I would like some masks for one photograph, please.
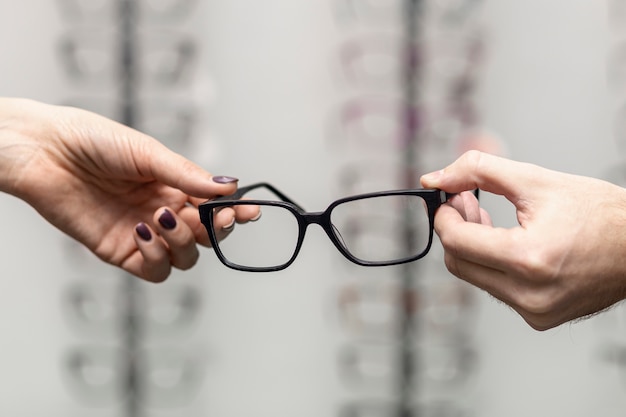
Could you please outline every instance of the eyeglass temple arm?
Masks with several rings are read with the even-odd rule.
[[[297,208],[304,211],[302,207],[276,188],[270,184],[265,182],[261,182],[242,187],[239,187],[237,191],[231,195],[218,197],[212,201],[234,200],[238,200],[242,198],[245,194],[255,189],[262,188],[266,188],[272,192],[283,201],[289,203],[293,205]]]

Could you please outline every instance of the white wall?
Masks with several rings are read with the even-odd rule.
[[[200,77],[201,86],[214,85],[217,93],[203,120],[212,132],[198,139],[217,141],[209,146],[219,157],[199,158],[214,173],[239,176],[242,183],[263,179],[277,184],[310,210],[323,209],[333,196],[335,184],[325,136],[328,112],[338,98],[331,81],[330,52],[337,38],[329,1],[265,0],[261,2],[231,0],[206,2],[193,20],[195,31],[206,40],[202,66],[212,81]],[[219,416],[331,416],[345,392],[337,377],[335,361],[339,339],[328,316],[328,301],[336,285],[336,269],[343,263],[325,236],[312,228],[298,260],[287,272],[258,276],[227,272],[207,250],[193,276],[206,288],[205,316],[194,337],[207,346],[209,364],[202,394],[190,409],[172,413]],[[578,174],[601,177],[618,158],[609,130],[614,109],[605,85],[605,62],[611,39],[606,27],[605,2],[486,0],[483,11],[490,30],[489,63],[484,74],[482,100],[486,124],[505,140],[511,157]],[[555,415],[586,417],[594,412],[605,417],[623,416],[625,384],[616,369],[599,359],[599,350],[611,331],[625,333],[609,321],[610,315],[540,333],[531,330],[513,311],[479,292],[480,312],[475,335],[480,347],[480,365],[472,400],[480,417]],[[60,290],[73,274],[73,266],[63,257],[62,238],[22,202],[0,195],[2,217],[0,291],[0,415],[114,415],[105,410],[95,411],[79,406],[63,384],[59,366],[61,354],[76,338],[61,315]],[[52,48],[62,25],[53,2],[38,0],[0,3],[1,62],[0,95],[21,96],[53,102],[63,99],[66,92]],[[515,222],[510,208],[499,199],[485,195],[483,205],[491,211],[496,223],[507,227]]]

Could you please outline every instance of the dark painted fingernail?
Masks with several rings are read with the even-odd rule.
[[[168,230],[174,229],[175,228],[177,224],[176,220],[173,215],[170,211],[166,209],[161,215],[158,220],[162,227],[163,227]]]
[[[240,181],[239,180],[238,178],[227,176],[215,176],[212,178],[214,182],[221,184],[228,184],[236,182]]]
[[[146,224],[142,222],[136,225],[135,230],[137,234],[142,240],[146,241],[150,241],[152,237],[151,231],[150,230]]]

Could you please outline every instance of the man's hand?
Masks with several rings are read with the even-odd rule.
[[[552,171],[534,165],[516,162],[477,151],[469,151],[447,168],[421,177],[422,186],[430,188],[440,188],[448,192],[456,193],[477,188],[506,197],[515,207],[519,226],[509,229],[493,227],[489,215],[479,207],[471,193],[464,193],[439,209],[435,219],[435,228],[444,246],[446,267],[455,275],[486,291],[511,306],[535,329],[544,330],[581,317],[596,313],[626,298],[626,191],[620,187],[600,180]]]

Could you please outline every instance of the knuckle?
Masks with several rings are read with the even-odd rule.
[[[197,262],[199,258],[199,251],[194,246],[194,250],[186,252],[185,256],[173,263],[176,268],[182,270],[188,270],[192,268]]]
[[[477,150],[468,150],[462,155],[462,159],[467,163],[474,165],[479,165],[482,157],[482,152]]]
[[[451,274],[457,277],[462,278],[462,272],[456,257],[451,253],[447,251],[446,251],[444,256],[444,260],[446,267]]]
[[[515,301],[517,306],[526,314],[537,318],[548,318],[555,312],[557,303],[554,296],[548,291],[541,289],[531,289],[518,294]]]
[[[162,269],[157,271],[153,270],[150,271],[144,274],[144,279],[152,283],[161,283],[165,281],[166,281],[170,274],[171,270],[170,268],[165,268],[167,269]]]
[[[144,263],[142,267],[143,277],[148,281],[154,283],[160,283],[165,281],[170,275],[172,267],[168,259],[163,257],[157,257],[152,259],[146,258],[144,259]]]
[[[463,164],[470,168],[470,172],[478,172],[480,166],[484,155],[481,151],[475,150],[470,150],[461,155],[461,160]]]
[[[537,331],[546,331],[555,327],[563,323],[557,319],[555,315],[552,314],[548,315],[535,315],[528,313],[521,313],[522,317],[528,325],[532,328]]]
[[[515,310],[519,313],[529,326],[538,331],[544,331],[560,325],[558,304],[555,298],[551,296],[550,292],[538,290],[530,290],[516,297],[514,304]]]
[[[526,283],[521,285],[522,289],[518,288],[513,297],[513,303],[517,310],[524,319],[533,329],[541,331],[547,330],[560,324],[560,319],[562,312],[562,307],[561,298],[554,286],[547,284]]]
[[[196,243],[207,247],[211,246],[210,240],[207,229],[202,223],[198,223],[193,226],[192,230]]]
[[[558,272],[560,263],[554,252],[539,245],[529,245],[530,249],[520,252],[510,264],[517,279],[516,291],[512,293],[512,301],[516,309],[528,324],[535,330],[542,331],[552,328],[561,323],[559,322],[562,295],[558,292]]]
[[[558,272],[559,262],[553,251],[546,249],[543,246],[536,244],[525,245],[529,249],[523,250],[518,250],[523,246],[517,245],[518,251],[512,262],[511,266],[518,276],[525,282],[539,284],[544,286],[549,285],[553,282]]]

